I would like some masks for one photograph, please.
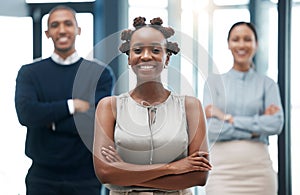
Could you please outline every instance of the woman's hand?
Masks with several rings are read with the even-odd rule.
[[[219,119],[220,120],[226,121],[232,124],[234,121],[233,116],[229,114],[227,114],[220,110],[220,109],[213,105],[210,105],[206,106],[205,110],[205,114],[207,118],[210,118],[215,117]]]
[[[281,108],[273,104],[271,105],[265,109],[264,114],[265,115],[272,115],[279,111],[280,109]]]
[[[111,163],[116,162],[123,162],[122,158],[121,158],[117,152],[114,147],[110,146],[108,148],[102,147],[101,152],[102,156],[103,155],[107,162]]]
[[[171,163],[167,166],[173,170],[173,174],[179,174],[196,171],[210,171],[212,167],[211,166],[208,160],[208,155],[210,155],[206,152],[198,151],[180,160]]]
[[[280,109],[281,108],[273,104],[272,104],[266,108],[264,112],[264,115],[273,115],[279,111]],[[252,138],[256,138],[260,137],[260,134],[258,133],[252,133]]]
[[[205,109],[205,113],[207,118],[216,117],[221,120],[225,120],[224,119],[226,115],[225,113],[220,110],[220,109],[213,105],[208,105]]]

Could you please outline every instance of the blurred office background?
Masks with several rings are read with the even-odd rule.
[[[300,157],[296,151],[300,146],[300,130],[300,126],[297,122],[300,118],[300,92],[297,86],[300,82],[300,77],[296,75],[300,72],[300,55],[296,53],[300,50],[299,24],[300,14],[300,0],[137,0],[78,0],[70,1],[48,0],[0,0],[0,52],[1,56],[0,87],[1,94],[0,105],[1,128],[0,133],[0,195],[25,195],[25,176],[31,162],[24,154],[24,148],[26,129],[19,124],[15,111],[14,102],[15,78],[21,65],[31,62],[35,59],[48,57],[53,51],[52,41],[47,39],[44,33],[49,9],[58,4],[66,4],[77,10],[78,23],[82,29],[82,33],[77,39],[76,46],[80,55],[87,58],[95,58],[106,63],[111,67],[118,78],[116,88],[116,94],[126,91],[134,85],[133,77],[128,69],[126,56],[117,52],[120,30],[132,27],[132,21],[135,16],[145,16],[148,22],[153,18],[159,16],[164,20],[164,25],[171,25],[176,31],[176,37],[182,49],[180,55],[171,57],[171,64],[165,76],[165,84],[177,92],[195,95],[202,101],[202,88],[207,74],[211,72],[223,73],[229,70],[233,64],[230,52],[227,48],[227,34],[231,25],[238,21],[251,21],[257,26],[259,41],[259,50],[255,58],[256,70],[269,76],[279,83],[282,101],[285,111],[285,126],[280,136],[271,136],[269,148],[273,162],[274,169],[278,172],[279,190],[278,195],[300,194]],[[202,187],[193,188],[195,194],[201,195],[205,194]]]

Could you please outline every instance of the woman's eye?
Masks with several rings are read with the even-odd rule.
[[[139,48],[133,48],[133,52],[137,54],[140,54],[141,53],[141,49]]]
[[[252,38],[245,38],[244,40],[247,42],[251,42],[252,40]]]
[[[153,53],[158,54],[160,53],[161,49],[155,48],[153,49]]]

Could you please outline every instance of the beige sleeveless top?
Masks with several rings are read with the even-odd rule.
[[[114,134],[115,146],[119,154],[125,162],[136,164],[147,164],[168,163],[186,157],[188,153],[188,130],[185,109],[185,96],[179,96],[172,93],[169,96],[164,102],[154,106],[143,105],[135,101],[128,93],[125,93],[117,96],[117,114]],[[112,190],[121,191],[146,190],[143,188],[136,188],[108,185],[106,186]]]

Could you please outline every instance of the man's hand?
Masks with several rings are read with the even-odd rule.
[[[90,106],[89,102],[79,99],[75,99],[73,100],[74,104],[75,113],[78,112],[86,112],[90,107]]]

